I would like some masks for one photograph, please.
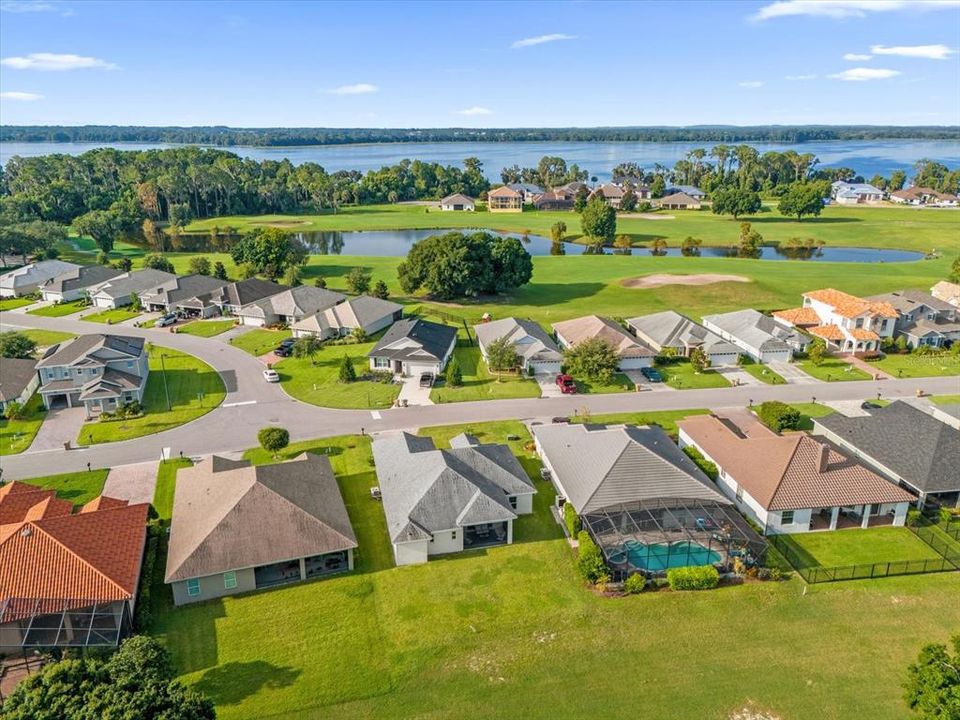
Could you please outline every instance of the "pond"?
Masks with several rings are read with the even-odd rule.
[[[413,243],[433,235],[453,231],[441,229],[409,229],[405,230],[331,231],[298,232],[294,235],[307,246],[311,254],[392,257],[405,257]],[[761,260],[799,260],[833,262],[900,262],[923,259],[923,253],[897,250],[834,247],[791,249],[768,246],[761,249]],[[533,234],[525,236],[524,246],[532,256],[596,254],[592,248],[578,243],[555,243],[548,237]],[[189,252],[201,252],[212,251],[209,234],[184,233],[179,237],[180,249]],[[736,249],[725,247],[701,247],[700,257],[736,257]],[[605,247],[603,254],[630,254],[636,256],[648,256],[653,254],[649,248],[635,247],[629,253]],[[681,256],[680,247],[669,247],[664,254],[668,256]],[[507,233],[485,230],[500,236],[524,237],[516,233]],[[455,231],[470,233],[478,230],[461,228]]]

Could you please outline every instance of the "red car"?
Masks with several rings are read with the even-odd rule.
[[[556,376],[556,383],[559,387],[562,394],[577,394],[577,387],[572,377],[566,374],[561,374]]]

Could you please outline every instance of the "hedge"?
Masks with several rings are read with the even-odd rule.
[[[646,579],[641,573],[636,573],[629,576],[624,583],[624,591],[629,594],[638,594],[644,590],[646,583]]]
[[[779,401],[768,401],[761,404],[758,409],[757,413],[761,421],[768,427],[778,433],[784,430],[794,430],[798,429],[801,419],[801,414],[799,410]]]
[[[716,588],[719,583],[719,573],[716,568],[711,565],[672,568],[667,571],[667,579],[671,590],[699,590]]]
[[[596,583],[602,579],[608,577],[607,569],[600,549],[585,530],[578,533],[578,569],[584,579],[591,583]]]
[[[147,525],[147,540],[141,570],[134,624],[139,631],[143,631],[151,625],[153,613],[153,601],[151,597],[155,568],[160,552],[160,544],[164,537],[164,528],[159,520],[150,520]]]
[[[696,447],[688,445],[683,448],[684,453],[697,465],[699,469],[713,481],[717,481],[719,474],[718,468],[716,464],[706,459],[700,451]]]
[[[581,520],[571,503],[567,502],[564,505],[563,514],[564,522],[571,538],[577,537],[581,530],[582,526]]]

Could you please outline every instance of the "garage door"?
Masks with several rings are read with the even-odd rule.
[[[738,353],[718,353],[709,355],[712,366],[719,366],[736,365],[737,363]]]
[[[240,319],[242,325],[259,327],[263,326],[264,322],[263,318],[258,318],[247,316],[241,316]]]
[[[94,298],[94,305],[99,308],[112,308],[114,304],[112,300],[108,298],[96,297],[98,298]]]
[[[792,358],[792,350],[784,350],[782,351],[769,351],[762,354],[761,359],[761,363],[778,362],[790,362]]]
[[[546,361],[542,362],[531,362],[530,365],[536,374],[559,374],[561,370],[561,362],[557,361]]]
[[[649,367],[653,365],[653,357],[648,357],[646,358],[627,358],[620,361],[619,368],[622,370],[639,369],[645,367]]]
[[[424,364],[416,363],[407,363],[407,374],[410,376],[417,376],[423,373],[428,372],[436,374],[438,371],[438,367],[437,363]]]

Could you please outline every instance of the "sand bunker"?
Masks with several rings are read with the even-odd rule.
[[[675,215],[646,213],[620,213],[617,217],[628,219],[636,219],[651,220],[655,221],[660,220],[671,220],[675,219]]]
[[[265,221],[250,223],[257,226],[279,228],[294,227],[304,225],[308,225],[310,221],[302,220],[294,221],[278,220],[276,221]]]
[[[625,287],[639,289],[648,289],[671,285],[697,286],[725,282],[748,283],[752,281],[745,276],[721,274],[697,274],[685,275],[663,274],[654,274],[645,276],[625,279],[620,284]]]

